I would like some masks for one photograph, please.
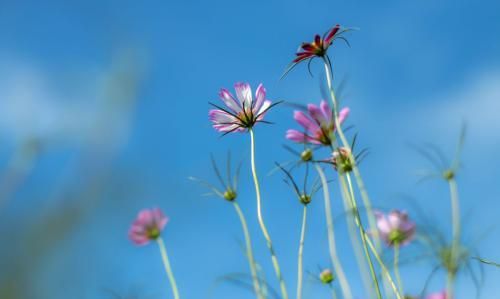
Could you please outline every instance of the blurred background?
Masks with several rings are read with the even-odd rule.
[[[419,183],[419,171],[433,166],[414,149],[419,145],[434,143],[452,160],[462,124],[468,125],[462,159],[463,165],[457,176],[462,208],[464,241],[480,256],[500,262],[499,212],[500,208],[500,119],[500,4],[496,1],[388,1],[383,4],[358,1],[140,1],[16,1],[0,0],[0,298],[169,298],[170,291],[156,246],[136,247],[126,238],[129,226],[141,208],[160,206],[170,218],[164,235],[182,298],[253,298],[249,291],[219,278],[232,273],[247,272],[240,225],[232,207],[221,199],[201,196],[206,190],[186,178],[193,175],[216,183],[210,162],[210,153],[223,162],[229,149],[235,161],[243,161],[238,199],[250,224],[257,258],[273,286],[277,286],[266,247],[256,221],[255,201],[249,166],[249,136],[241,133],[223,137],[212,129],[207,117],[210,101],[216,102],[219,89],[241,81],[266,85],[269,99],[300,103],[319,102],[322,65],[313,62],[311,78],[305,65],[299,66],[283,80],[278,80],[300,43],[338,23],[360,29],[347,35],[351,48],[340,42],[329,51],[334,65],[335,85],[342,83],[341,103],[352,108],[348,122],[358,134],[358,146],[371,151],[360,167],[375,207],[387,211],[393,208],[407,209],[421,227],[432,226],[447,238],[451,234],[448,189],[445,182],[436,179]],[[275,161],[283,162],[295,158],[282,148],[285,130],[295,126],[291,107],[282,104],[265,117],[276,124],[256,127],[258,169],[262,182],[265,217],[291,293],[296,289],[296,259],[302,208],[280,174],[268,176]],[[317,195],[311,203],[304,264],[307,271],[304,298],[326,298],[329,290],[316,281],[317,267],[329,267],[322,197]],[[481,285],[483,299],[498,298],[500,268],[482,267],[472,260],[475,276],[466,271],[457,278],[457,298],[476,298],[476,286]],[[418,295],[438,261],[412,245],[403,250],[401,258],[411,261],[401,268],[407,292]],[[344,220],[336,221],[339,252],[358,299],[364,297]],[[445,273],[438,270],[429,283],[429,291],[438,291],[445,287]],[[342,215],[342,205],[333,182],[334,215]]]

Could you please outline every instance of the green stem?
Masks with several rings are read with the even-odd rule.
[[[349,173],[344,173],[339,176],[341,184],[344,190],[344,195],[347,196],[351,205],[355,219],[355,222],[358,227],[360,236],[362,243],[364,251],[365,257],[368,262],[369,267],[376,293],[378,299],[382,299],[382,297],[377,277],[369,251],[367,245],[367,237],[362,224],[361,219],[357,205],[354,196],[351,179]],[[346,178],[347,180],[348,190],[346,184]]]
[[[238,215],[243,229],[246,246],[246,253],[250,268],[254,289],[258,299],[263,299],[262,293],[260,290],[260,286],[255,263],[250,236],[246,220],[239,205],[236,201],[233,201],[233,205]]]
[[[174,276],[171,267],[168,257],[167,251],[163,240],[161,237],[158,237],[157,240],[165,270],[169,280],[172,289],[173,295],[175,299],[179,299],[180,298],[178,290]]]
[[[396,242],[394,245],[394,263],[393,268],[394,266],[394,274],[396,278],[399,288],[400,292],[403,294],[404,294],[404,290],[400,274],[399,269],[399,250],[400,248],[399,243]]]
[[[360,172],[357,166],[356,160],[351,158],[351,162],[356,182],[360,192],[363,203],[367,211],[367,215],[369,227],[374,236],[375,249],[377,253],[380,252],[381,247],[380,244],[380,240],[375,218],[373,214],[371,202],[366,188]],[[333,87],[332,80],[333,78],[332,71],[328,62],[324,58],[324,64],[328,87],[330,92],[330,95],[333,106],[335,127],[343,146],[349,150],[349,152],[353,152],[350,145],[346,138],[341,125],[338,118],[338,105]],[[387,287],[384,279],[383,281],[384,289],[387,294]]]
[[[325,206],[325,212],[327,225],[328,237],[329,249],[331,261],[337,275],[344,299],[353,299],[350,287],[345,275],[343,268],[337,254],[335,240],[333,221],[331,214],[331,205],[330,196],[327,179],[322,169],[319,164],[315,164],[316,168],[322,184]]]
[[[298,260],[298,270],[297,291],[297,299],[301,299],[302,298],[302,294],[303,272],[303,252],[305,237],[306,226],[307,212],[307,207],[308,206],[304,205],[303,212],[302,225],[300,239],[299,243]]]
[[[398,289],[387,268],[382,260],[379,255],[374,253],[374,256],[377,261],[382,269],[383,273],[385,274],[388,281],[393,291],[397,298],[398,299],[404,299],[398,290]],[[369,247],[372,252],[376,252],[375,247],[370,238],[366,238],[367,243]]]
[[[455,179],[451,177],[448,181],[450,191],[450,195],[452,218],[452,237],[451,258],[450,269],[448,269],[447,282],[447,296],[453,299],[454,287],[455,273],[458,262],[458,255],[460,239],[460,212],[458,192],[458,188]]]
[[[271,255],[271,257],[275,273],[279,281],[281,291],[283,299],[288,299],[288,295],[277,257],[276,257],[271,238],[266,227],[262,216],[261,203],[261,198],[260,189],[255,163],[255,141],[253,129],[249,129],[250,134],[251,138],[251,167],[253,179],[255,187],[257,203],[257,211],[258,221],[264,237],[266,239],[266,243]]]

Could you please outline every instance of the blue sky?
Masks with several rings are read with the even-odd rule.
[[[137,293],[146,298],[163,298],[171,296],[155,245],[137,249],[127,240],[126,233],[139,208],[160,206],[171,219],[164,234],[183,298],[252,298],[249,293],[229,285],[213,286],[217,278],[229,273],[247,271],[247,265],[240,247],[241,229],[231,206],[218,199],[199,196],[206,191],[186,179],[191,175],[215,181],[210,165],[210,152],[222,160],[229,149],[236,160],[244,160],[239,201],[250,223],[256,254],[270,281],[275,282],[270,261],[255,218],[255,200],[249,171],[249,136],[241,133],[222,138],[211,127],[207,119],[208,101],[217,101],[218,90],[240,81],[265,85],[270,99],[304,103],[320,101],[321,64],[312,64],[313,78],[302,65],[283,80],[278,80],[298,45],[337,23],[360,29],[349,34],[351,49],[340,43],[331,50],[336,81],[346,80],[342,103],[352,109],[348,122],[359,134],[359,144],[372,152],[360,167],[375,205],[383,209],[406,208],[412,213],[411,204],[397,199],[410,194],[436,221],[432,224],[450,234],[448,191],[444,182],[433,181],[417,184],[416,172],[431,166],[411,148],[415,144],[434,143],[452,157],[462,122],[467,124],[468,132],[463,154],[463,167],[457,177],[464,216],[465,238],[470,240],[498,224],[500,160],[500,122],[496,114],[500,109],[500,5],[494,1],[433,1],[376,3],[328,1],[189,1],[163,1],[91,1],[70,5],[62,1],[0,3],[0,164],[5,170],[14,165],[16,149],[33,138],[43,143],[43,152],[22,166],[24,179],[1,210],[0,228],[4,234],[20,227],[22,233],[37,225],[37,219],[83,204],[86,212],[69,234],[58,239],[23,279],[27,294],[39,298],[106,298],[108,289],[124,295]],[[275,161],[287,161],[292,157],[283,148],[285,130],[294,125],[291,108],[281,105],[265,117],[277,124],[256,127],[258,164],[263,186],[264,213],[292,295],[294,291],[301,208],[279,176],[265,177]],[[329,264],[321,195],[313,200],[305,250],[305,269],[311,271]],[[340,255],[354,286],[361,286],[343,221],[339,221],[337,235]],[[402,269],[407,291],[418,293],[432,263],[422,262]],[[14,244],[1,250],[8,269],[14,271],[10,263],[32,253],[21,237],[4,235]],[[500,236],[496,228],[477,246],[484,257],[499,261]],[[491,299],[498,290],[499,270],[487,267],[483,298]],[[457,298],[471,298],[474,291],[470,278],[460,277]],[[306,298],[328,296],[320,284],[306,282]],[[431,291],[444,287],[444,274],[439,272],[431,284]],[[103,175],[104,183],[89,191],[86,186]],[[334,207],[339,215],[342,207],[334,190]],[[11,275],[0,270],[0,279]]]

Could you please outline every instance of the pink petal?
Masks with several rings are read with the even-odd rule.
[[[266,90],[263,85],[262,83],[258,85],[258,86],[255,93],[255,101],[253,109],[255,111],[259,111],[261,107],[264,102],[266,95]]]
[[[242,110],[239,104],[234,98],[232,94],[226,89],[224,88],[222,88],[219,93],[220,100],[221,99],[224,103],[224,104],[234,112],[237,113]]]
[[[300,143],[306,143],[321,144],[320,142],[303,133],[296,130],[291,129],[286,131],[286,138],[293,141]]]
[[[255,111],[254,110],[254,115],[258,115],[260,116],[256,119],[258,120],[262,120],[267,111],[266,111],[271,105],[271,101],[267,100],[265,100],[259,110]]]
[[[346,107],[342,109],[341,110],[339,113],[339,123],[342,124],[348,116],[350,112],[350,109],[347,107]]]
[[[376,218],[377,227],[381,235],[386,236],[391,232],[392,228],[386,216],[382,213],[377,211],[377,212],[374,213]]]
[[[302,126],[308,131],[314,134],[320,130],[319,126],[308,117],[301,111],[295,111],[294,114],[294,119]]]
[[[430,295],[425,298],[427,299],[450,299],[452,298],[448,298],[446,291],[442,291],[442,292],[430,294]]]
[[[331,43],[332,42],[335,35],[336,35],[340,28],[341,27],[337,24],[336,26],[332,28],[324,40],[325,46],[328,47]]]
[[[214,123],[220,125],[229,125],[238,124],[240,121],[234,116],[224,111],[217,109],[213,109],[209,111],[209,119]]]
[[[327,120],[324,115],[321,109],[317,106],[313,104],[308,104],[307,106],[309,113],[314,120],[321,126],[325,127],[329,124],[327,124]]]
[[[240,103],[242,108],[247,109],[252,106],[252,97],[251,88],[249,84],[247,83],[236,83],[234,87],[236,92],[236,95]]]
[[[325,100],[322,100],[320,104],[320,107],[323,114],[328,124],[332,123],[333,115],[333,111]]]

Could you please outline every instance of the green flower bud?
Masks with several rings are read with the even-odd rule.
[[[300,197],[300,202],[305,205],[309,204],[311,201],[311,196],[310,196],[306,194],[302,194]]]
[[[444,179],[448,181],[454,178],[455,176],[455,174],[453,170],[449,169],[447,170],[445,170],[442,175]]]
[[[226,199],[228,201],[234,201],[236,199],[237,195],[237,193],[231,189],[229,188],[224,192],[223,196],[225,200]]]
[[[340,172],[342,173],[351,172],[353,168],[353,164],[351,160],[351,155],[350,151],[346,148],[341,147],[334,151],[332,161],[335,169]]]
[[[313,157],[313,153],[311,149],[308,149],[304,150],[301,154],[301,160],[305,162],[311,161]]]
[[[333,272],[329,269],[325,269],[319,274],[319,278],[321,282],[325,284],[329,284],[333,282],[334,278]]]

